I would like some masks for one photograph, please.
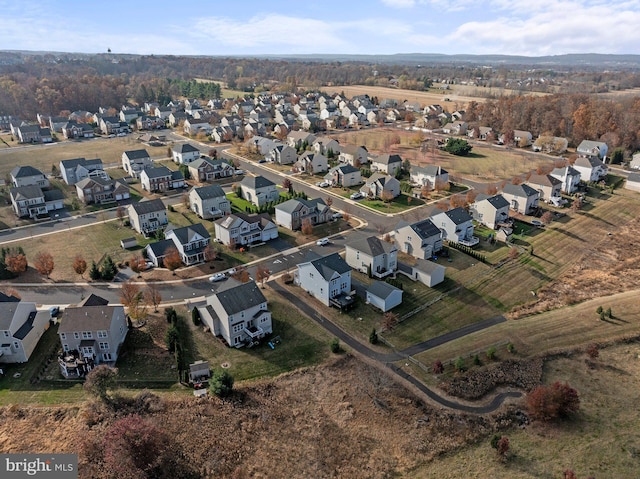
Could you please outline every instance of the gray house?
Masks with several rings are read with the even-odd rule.
[[[538,207],[539,197],[539,192],[533,188],[525,184],[515,185],[508,182],[503,188],[501,194],[510,204],[510,208],[523,215],[529,215]]]
[[[272,201],[276,201],[279,195],[277,187],[273,182],[262,176],[245,176],[240,183],[240,187],[243,198],[255,205],[259,207]]]
[[[568,194],[572,194],[576,191],[580,181],[581,177],[580,172],[568,164],[567,166],[553,169],[550,175],[560,181],[561,181],[561,191]]]
[[[342,308],[350,305],[353,301],[351,294],[351,267],[342,259],[338,253],[334,253],[327,256],[317,258],[297,265],[296,277],[295,282],[303,289],[327,306],[333,305]]]
[[[255,282],[240,283],[230,278],[225,282],[220,284],[220,290],[207,297],[205,306],[197,307],[202,321],[208,328],[214,336],[223,338],[228,346],[239,348],[247,345],[251,345],[268,335],[272,333],[272,322],[271,313],[268,309],[267,300]]]
[[[479,243],[479,238],[473,236],[474,230],[473,219],[464,208],[459,207],[448,211],[439,213],[431,217],[434,224],[442,230],[443,239],[471,247]]]
[[[230,203],[221,186],[216,184],[199,187],[194,187],[189,192],[189,202],[191,210],[203,219],[208,219],[217,218],[231,213]]]
[[[0,363],[26,363],[35,349],[41,337],[48,326],[50,317],[49,311],[37,311],[35,302],[26,302],[15,296],[5,294],[0,292],[0,346]]]
[[[175,163],[182,164],[187,164],[199,158],[201,154],[199,149],[189,143],[180,143],[172,148],[172,158]]]
[[[201,223],[195,224],[179,228],[171,229],[165,233],[165,239],[173,241],[174,245],[180,254],[183,263],[188,266],[199,263],[204,261],[204,250],[209,243],[211,238],[210,234]]]
[[[64,195],[59,189],[43,190],[37,186],[25,186],[10,189],[10,197],[13,209],[18,217],[28,217],[34,219],[42,218],[47,215],[51,211],[64,208]]]
[[[375,173],[365,180],[365,183],[360,190],[363,195],[375,198],[385,199],[385,195],[389,195],[391,198],[395,198],[400,195],[400,182],[395,178],[387,174],[381,173]]]
[[[33,186],[37,186],[41,188],[48,188],[50,185],[48,178],[39,170],[31,166],[17,166],[11,170],[10,175],[13,186],[18,187]]]
[[[275,208],[275,223],[291,230],[297,230],[301,228],[305,220],[309,220],[312,225],[324,223],[328,221],[331,217],[331,210],[321,198],[311,199],[295,198],[279,204]]]
[[[437,183],[443,185],[449,182],[449,177],[448,172],[438,165],[429,165],[424,167],[416,166],[412,166],[410,172],[410,179],[412,183],[421,187],[427,185],[433,189]]]
[[[373,170],[382,172],[392,176],[395,176],[398,171],[402,168],[402,159],[399,155],[395,154],[381,154],[371,159],[371,169]]]
[[[443,245],[441,230],[433,223],[432,219],[427,219],[411,224],[402,221],[394,231],[394,241],[400,251],[418,258],[428,259],[441,250]]]
[[[268,154],[268,159],[272,162],[277,163],[281,165],[287,165],[292,164],[296,162],[298,158],[296,150],[292,147],[288,145],[280,144],[271,149]]]
[[[131,176],[138,178],[143,170],[153,166],[153,162],[147,151],[144,149],[139,149],[137,150],[131,150],[123,152],[122,157],[122,165],[124,170]]]
[[[341,165],[331,168],[324,178],[335,186],[340,186],[348,188],[348,187],[360,185],[362,181],[361,173],[360,169],[350,165],[349,163],[344,165]]]
[[[59,362],[64,377],[74,377],[81,376],[82,366],[84,364],[86,372],[96,365],[104,363],[111,365],[116,363],[121,346],[126,338],[128,329],[123,305],[108,305],[107,301],[92,294],[76,307],[65,308],[64,319],[60,324],[58,332],[63,351],[63,356]]]
[[[510,203],[501,195],[488,196],[480,193],[476,198],[475,202],[470,205],[470,209],[473,219],[486,226],[493,229],[497,229],[502,225],[508,222]]]
[[[362,240],[346,243],[346,249],[345,260],[350,267],[367,275],[370,271],[372,277],[381,278],[385,277],[391,274],[396,270],[398,265],[397,256],[398,249],[395,244],[384,241],[375,236],[371,236]]]
[[[223,244],[232,247],[266,242],[272,239],[278,238],[278,228],[271,220],[270,216],[266,213],[260,214],[249,215],[241,213],[235,213],[214,221],[216,239]]]
[[[168,223],[167,211],[161,199],[153,199],[130,204],[128,207],[128,216],[133,229],[147,237],[166,226]]]
[[[295,165],[295,169],[300,172],[305,172],[310,174],[325,173],[328,169],[328,161],[327,157],[319,153],[306,152],[301,155]]]
[[[605,158],[608,151],[608,145],[603,142],[588,140],[583,140],[577,148],[577,153],[584,156],[591,157],[595,157],[602,160]]]
[[[87,160],[84,158],[75,158],[77,159],[61,160],[59,164],[61,174],[64,180],[68,185],[72,185],[84,179],[91,177],[100,177],[108,180],[108,176],[103,168],[103,164],[101,159],[95,159]]]

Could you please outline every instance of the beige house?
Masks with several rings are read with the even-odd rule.
[[[153,199],[130,204],[128,207],[128,215],[130,222],[132,228],[139,233],[147,237],[153,234],[157,231],[165,227],[168,223],[167,211],[161,199]]]
[[[211,219],[220,217],[231,213],[230,203],[221,186],[216,184],[200,187],[194,187],[189,192],[189,199],[190,209],[200,217],[204,219]]]
[[[526,184],[538,191],[539,195],[539,199],[548,202],[552,201],[552,198],[557,199],[561,198],[562,181],[549,174],[545,175],[532,174],[526,182]]]
[[[272,201],[276,201],[279,195],[277,187],[273,182],[262,176],[245,176],[240,183],[240,188],[243,198],[255,205],[259,207]]]
[[[122,165],[124,170],[131,176],[135,178],[139,178],[141,172],[145,169],[153,166],[153,162],[147,151],[144,149],[139,149],[137,150],[131,150],[123,152],[122,157]]]
[[[480,194],[470,206],[469,210],[474,220],[492,229],[497,229],[502,225],[507,223],[509,216],[509,202],[503,196],[499,194],[491,196]]]
[[[435,225],[431,219],[425,219],[418,222],[411,224],[402,221],[396,228],[393,235],[395,244],[401,252],[408,254],[417,258],[429,259],[443,248],[442,234],[441,230]]]

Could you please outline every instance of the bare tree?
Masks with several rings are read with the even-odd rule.
[[[218,256],[218,252],[215,246],[210,242],[206,246],[203,251],[204,260],[207,262],[214,261]]]
[[[398,316],[394,313],[390,311],[388,311],[383,314],[383,326],[384,330],[391,331],[394,329],[398,322]]]
[[[547,225],[551,223],[553,219],[553,215],[551,211],[547,211],[541,216],[540,221],[545,225]]]
[[[21,249],[15,248],[10,248],[8,252],[5,254],[4,259],[6,269],[13,273],[17,275],[18,274],[26,271],[28,265],[26,256]]]
[[[116,210],[116,215],[121,226],[123,225],[125,216],[126,216],[126,212],[125,208],[121,205],[119,205]]]
[[[157,284],[152,282],[149,282],[144,293],[144,298],[147,304],[154,306],[154,311],[158,313],[158,307],[162,300],[162,297]]]
[[[270,270],[264,266],[263,265],[259,265],[256,270],[256,281],[261,283],[264,290],[264,287],[266,281],[267,281],[271,274]]]

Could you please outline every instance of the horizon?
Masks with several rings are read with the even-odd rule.
[[[240,56],[409,55],[499,55],[533,57],[585,54],[634,55],[640,42],[640,2],[636,0],[542,0],[523,9],[520,3],[512,0],[377,0],[373,2],[356,1],[346,4],[334,0],[314,1],[291,5],[282,0],[274,0],[267,5],[253,0],[246,1],[241,12],[227,10],[213,11],[207,1],[195,0],[188,9],[173,15],[174,4],[164,0],[133,5],[117,0],[104,5],[97,4],[88,9],[66,10],[52,0],[27,0],[18,4],[4,0],[0,0],[3,15],[0,19],[0,45],[3,51],[16,51],[91,54],[107,53],[109,48],[113,54],[235,57]]]

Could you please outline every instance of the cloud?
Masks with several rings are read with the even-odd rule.
[[[414,6],[415,6],[416,2],[415,0],[381,0],[383,4],[384,4],[390,7],[399,8],[410,8]]]

